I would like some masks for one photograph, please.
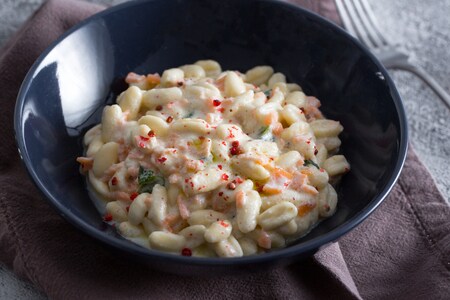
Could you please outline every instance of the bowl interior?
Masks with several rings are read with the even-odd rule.
[[[393,84],[385,71],[368,52],[341,30],[318,17],[293,6],[273,1],[220,1],[182,0],[174,1],[156,0],[130,3],[111,9],[84,22],[54,44],[34,65],[23,85],[16,109],[15,127],[19,148],[31,176],[53,205],[72,223],[109,244],[145,255],[142,249],[116,236],[115,232],[103,223],[99,214],[89,199],[84,178],[79,172],[75,158],[83,153],[82,137],[86,130],[99,122],[103,105],[111,103],[124,88],[123,79],[129,71],[147,74],[208,58],[216,60],[226,69],[246,70],[257,65],[266,64],[287,75],[288,81],[300,84],[306,94],[318,97],[322,103],[322,110],[328,118],[339,120],[344,126],[341,150],[352,166],[352,171],[344,177],[339,193],[338,209],[334,216],[324,221],[309,234],[287,249],[277,251],[281,255],[293,255],[302,247],[313,249],[337,238],[362,220],[380,203],[392,186],[401,168],[406,152],[406,137],[405,118],[401,102]],[[149,255],[165,255],[149,251]]]

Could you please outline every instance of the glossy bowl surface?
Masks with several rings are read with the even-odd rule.
[[[228,271],[255,270],[292,262],[306,257],[345,234],[365,219],[382,201],[390,191],[402,168],[407,150],[407,129],[405,113],[398,92],[386,71],[371,53],[337,26],[312,13],[285,3],[262,0],[241,1],[237,0],[217,1],[195,0],[151,0],[126,3],[97,14],[73,28],[54,43],[41,55],[27,75],[18,97],[15,114],[15,129],[18,146],[25,165],[35,183],[49,201],[65,219],[86,233],[123,254],[163,270],[179,273],[204,273],[212,269],[216,274]],[[344,177],[339,193],[338,209],[334,216],[324,221],[309,234],[287,248],[261,255],[232,259],[182,257],[144,249],[118,236],[114,230],[105,224],[89,198],[84,178],[79,172],[75,158],[83,153],[82,137],[86,130],[99,122],[104,105],[112,103],[124,87],[123,79],[129,71],[146,74],[189,63],[206,58],[217,60],[223,68],[244,71],[256,65],[266,64],[287,75],[288,81],[299,83],[307,94],[317,96],[322,102],[322,110],[328,118],[339,120],[346,130],[341,134],[343,153],[351,163],[352,171]]]

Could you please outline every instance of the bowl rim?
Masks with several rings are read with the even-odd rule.
[[[400,136],[398,147],[398,157],[391,177],[377,196],[373,198],[369,204],[351,218],[329,232],[297,245],[290,246],[266,253],[252,256],[246,256],[234,258],[216,258],[188,257],[144,248],[128,241],[104,233],[101,229],[93,227],[72,213],[70,209],[60,204],[57,200],[44,185],[33,168],[28,153],[23,134],[21,117],[27,93],[32,83],[35,72],[50,52],[69,35],[88,24],[128,8],[159,0],[135,0],[113,6],[95,14],[78,23],[60,36],[45,49],[33,64],[22,83],[17,97],[14,114],[14,132],[20,158],[33,182],[50,203],[65,220],[88,235],[101,242],[116,249],[149,259],[154,258],[162,258],[169,262],[180,263],[192,265],[216,265],[221,266],[258,263],[298,256],[307,253],[312,253],[334,242],[356,227],[368,217],[384,200],[389,194],[399,177],[405,162],[408,148],[408,127],[406,115],[402,100],[394,83],[386,69],[372,53],[355,38],[338,25],[316,13],[294,4],[273,0],[248,0],[254,2],[266,2],[293,10],[305,15],[324,26],[336,31],[350,41],[379,68],[387,84],[396,109],[397,116],[399,120]]]

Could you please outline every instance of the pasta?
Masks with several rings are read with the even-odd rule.
[[[335,212],[338,199],[334,184],[351,168],[345,157],[338,153],[343,126],[337,121],[326,119],[319,110],[320,100],[305,94],[299,85],[287,82],[286,76],[269,66],[257,66],[244,74],[233,70],[223,71],[218,61],[202,60],[194,63],[166,70],[161,74],[139,75],[131,72],[126,79],[130,87],[117,98],[117,103],[104,108],[101,123],[88,131],[83,138],[87,153],[77,159],[95,194],[101,199],[105,222],[115,223],[120,234],[144,247],[186,256],[233,257],[258,254],[286,246],[289,242],[306,234],[321,220],[331,216]]]

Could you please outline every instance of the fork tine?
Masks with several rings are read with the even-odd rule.
[[[362,42],[367,46],[371,48],[372,48],[376,47],[376,43],[375,45],[372,40],[369,38],[368,33],[362,21],[361,22],[361,17],[358,13],[353,2],[350,0],[342,0],[348,13],[351,20],[357,36],[361,42]]]
[[[348,14],[344,5],[341,0],[337,0],[335,1],[337,8],[338,12],[343,23],[345,29],[353,36],[357,38],[358,37],[355,30],[354,30],[352,22],[349,15]]]
[[[375,34],[382,43],[384,45],[388,45],[389,41],[384,37],[379,28],[381,28],[380,27],[371,8],[369,4],[366,0],[360,0],[360,6],[362,10],[366,12],[367,18],[367,22],[371,24],[371,29],[372,27],[375,33]]]
[[[369,6],[368,5],[363,9],[362,5],[361,4],[362,0],[349,0],[352,2],[357,14],[358,14],[362,24],[364,26],[368,39],[370,39],[376,48],[378,48],[384,46],[385,44],[382,39],[379,38],[380,32],[375,27],[372,23],[369,16],[370,15],[374,18],[371,10]]]

